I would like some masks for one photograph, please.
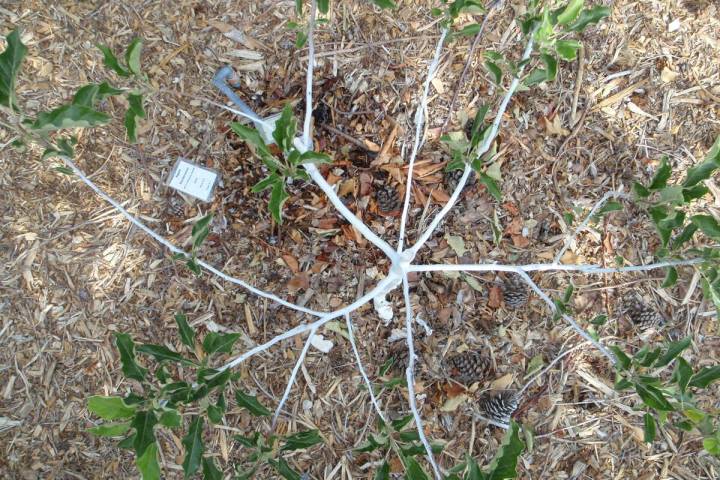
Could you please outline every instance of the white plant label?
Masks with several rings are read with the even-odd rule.
[[[179,157],[169,177],[168,184],[171,188],[206,202],[212,198],[213,192],[219,178],[218,172],[201,166]]]

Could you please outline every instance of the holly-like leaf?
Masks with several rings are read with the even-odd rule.
[[[515,421],[511,420],[510,427],[506,433],[502,443],[489,467],[486,477],[489,480],[500,480],[516,478],[517,474],[516,468],[518,459],[525,447],[524,443],[519,434],[520,430],[519,426]]]
[[[160,468],[157,457],[158,457],[158,450],[157,443],[154,442],[148,446],[143,454],[136,458],[136,465],[142,476],[142,480],[160,480]]]
[[[200,467],[202,457],[204,450],[204,445],[202,440],[203,420],[203,416],[195,416],[191,422],[188,432],[182,439],[182,444],[184,447],[185,455],[182,465],[185,479],[189,478],[195,474]]]
[[[588,25],[597,23],[604,18],[610,15],[610,8],[600,5],[596,5],[589,9],[583,10],[575,22],[568,26],[568,30],[576,32],[583,31]]]
[[[135,345],[130,336],[124,333],[115,333],[116,345],[120,353],[122,369],[123,373],[126,377],[143,382],[147,373],[147,369],[138,365],[135,360]]]
[[[635,382],[634,385],[637,393],[646,405],[659,411],[673,411],[674,409],[672,405],[667,400],[661,391],[652,385],[646,385],[640,382]]]
[[[384,461],[380,468],[376,471],[374,477],[373,475],[373,480],[389,480],[390,466],[388,462]]]
[[[318,0],[317,2],[317,6],[319,10],[322,14],[327,14],[329,11],[329,0]]]
[[[193,227],[192,232],[193,250],[197,250],[202,244],[205,240],[209,233],[209,226],[213,218],[213,214],[207,214],[195,223]]]
[[[694,387],[705,388],[712,383],[720,378],[720,366],[714,366],[712,367],[704,367],[697,373],[693,375],[689,383],[689,386]]]
[[[144,109],[143,102],[143,94],[137,94],[129,93],[128,98],[129,108],[134,112],[137,117],[144,118],[146,117],[146,113]]]
[[[630,368],[631,363],[631,359],[617,346],[614,345],[609,347],[615,355],[617,362],[618,360],[618,365],[621,369],[626,370]]]
[[[17,99],[15,89],[17,76],[20,70],[22,62],[27,52],[27,47],[22,43],[19,31],[16,29],[9,34],[6,38],[7,47],[0,56],[0,105],[7,107],[15,111],[19,110],[17,103]]]
[[[290,451],[308,448],[318,443],[322,443],[322,439],[319,435],[318,430],[309,430],[307,431],[299,432],[285,438],[285,444],[280,451]]]
[[[125,422],[121,423],[112,423],[104,424],[94,427],[88,429],[89,432],[97,436],[114,437],[123,435],[129,430],[130,426],[130,422]]]
[[[692,341],[691,337],[687,337],[683,339],[669,344],[667,350],[655,363],[654,367],[659,368],[667,365],[679,355],[683,351],[690,346]]]
[[[693,236],[698,229],[698,226],[692,223],[686,225],[682,232],[677,236],[673,240],[672,245],[672,249],[674,250],[679,248],[685,243],[692,239]]]
[[[281,148],[284,152],[288,152],[292,150],[297,126],[297,122],[294,116],[292,106],[288,103],[283,110],[280,117],[275,124],[275,128],[272,134],[277,146]]]
[[[401,459],[403,464],[405,468],[405,480],[429,480],[428,474],[424,470],[420,465],[414,458],[410,457],[406,457],[402,456]]]
[[[133,74],[137,75],[141,75],[141,65],[140,61],[142,46],[142,39],[138,37],[135,37],[127,48],[125,54],[125,58],[128,68]]]
[[[301,480],[301,476],[290,467],[286,461],[282,458],[276,460],[269,460],[269,462],[285,480]]]
[[[39,113],[37,119],[30,126],[30,128],[37,131],[46,132],[69,128],[79,128],[92,127],[106,124],[111,120],[109,116],[90,107],[74,104],[69,104],[56,108],[49,112],[43,112]]]
[[[371,2],[381,8],[386,9],[391,8],[389,9],[396,8],[396,5],[393,0],[371,0]]]
[[[690,218],[690,221],[694,224],[706,235],[716,240],[720,239],[720,226],[717,221],[713,216],[709,215],[695,215]]]
[[[670,166],[668,162],[668,156],[663,156],[660,164],[654,176],[648,189],[652,191],[662,190],[667,184],[667,182],[671,175],[672,171]]]
[[[688,169],[686,178],[682,185],[685,187],[691,187],[710,177],[716,169],[720,168],[720,136],[718,136],[703,162],[695,167]]]
[[[173,409],[168,409],[163,411],[158,422],[162,425],[170,428],[179,427],[182,423],[182,419],[180,415],[177,410]]]
[[[244,408],[248,410],[252,415],[257,416],[268,416],[272,413],[258,401],[256,396],[249,395],[244,392],[240,390],[236,390],[235,395],[236,401],[239,406]]]
[[[675,285],[677,281],[678,277],[677,269],[674,267],[669,267],[667,271],[666,276],[661,286],[663,288],[669,288]]]
[[[117,58],[112,51],[108,46],[102,44],[98,44],[96,48],[100,49],[103,54],[104,60],[103,58],[104,63],[107,67],[111,69],[121,76],[126,77],[130,76],[130,72],[125,68],[121,66]]]
[[[204,480],[223,480],[223,474],[216,466],[213,459],[208,457],[203,457],[202,462],[202,468]]]
[[[137,116],[135,112],[130,108],[128,108],[125,114],[124,119],[124,126],[126,130],[128,137],[128,141],[133,144],[137,142]]]
[[[186,365],[194,365],[194,362],[184,357],[180,354],[162,345],[144,344],[137,348],[137,351],[152,356],[159,362],[167,361],[179,363]]]
[[[682,357],[677,359],[677,360],[675,369],[673,373],[672,380],[677,383],[682,393],[685,392],[692,376],[693,372],[692,368],[688,362]]]
[[[268,206],[271,214],[275,222],[279,225],[282,223],[282,209],[283,205],[289,196],[285,188],[285,184],[282,182],[275,182],[272,187],[271,193]]]
[[[492,74],[495,83],[498,85],[502,82],[502,76],[503,74],[501,69],[496,63],[489,60],[486,60],[484,63],[485,68]]]
[[[487,187],[489,193],[499,202],[503,201],[502,200],[502,193],[496,181],[484,172],[480,172],[480,182]]]
[[[207,354],[220,353],[230,353],[234,344],[240,337],[240,333],[225,334],[221,334],[214,332],[210,332],[206,336],[203,342],[203,349]]]
[[[154,412],[150,411],[141,411],[137,412],[131,423],[131,427],[135,429],[135,434],[133,442],[133,447],[138,457],[142,456],[150,445],[155,444],[154,426],[159,422]]]
[[[181,342],[185,345],[193,349],[195,344],[195,334],[194,330],[190,326],[187,321],[187,316],[182,313],[178,313],[174,317],[177,324]]]
[[[580,12],[584,4],[584,0],[571,0],[568,4],[557,17],[557,23],[561,25],[565,25],[569,24],[575,20]]]
[[[581,43],[575,40],[556,40],[555,47],[556,51],[560,57],[564,60],[569,61],[573,61],[577,58],[577,54],[581,46]]]
[[[656,427],[654,417],[649,413],[645,413],[644,418],[644,441],[647,443],[651,443],[655,440],[656,432]]]
[[[89,84],[84,86],[77,90],[73,98],[72,104],[84,106],[89,107],[93,107],[95,103],[99,90],[99,85],[95,84]]]
[[[317,164],[328,163],[332,163],[332,159],[329,155],[312,151],[308,151],[300,155],[298,163],[302,164],[309,163]]]

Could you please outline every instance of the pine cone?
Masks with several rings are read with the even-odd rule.
[[[467,385],[485,380],[492,374],[493,370],[491,360],[477,351],[467,351],[450,356],[447,360],[447,366],[450,371],[451,378],[459,382]]]
[[[403,341],[394,342],[390,347],[387,355],[387,359],[393,358],[392,370],[399,372],[404,372],[408,366],[409,360],[409,352],[406,343]]]
[[[468,119],[464,127],[464,131],[468,141],[472,141],[472,132],[474,124],[474,122],[472,119]]]
[[[388,185],[384,185],[375,191],[375,198],[380,212],[385,213],[392,213],[400,210],[401,206],[399,196],[396,189]]]
[[[173,196],[170,199],[168,207],[170,214],[175,217],[185,217],[185,202],[181,199]]]
[[[445,178],[444,178],[446,189],[448,194],[452,194],[457,187],[464,172],[461,168],[457,170],[453,170],[445,173]],[[470,186],[474,184],[476,180],[476,175],[472,171],[466,182],[465,187]]]
[[[487,418],[506,424],[510,422],[511,415],[514,413],[518,406],[518,399],[513,391],[506,390],[495,393],[487,393],[478,400],[478,404],[481,411]]]
[[[526,303],[529,297],[529,291],[527,285],[518,274],[513,273],[508,275],[503,283],[502,289],[503,293],[503,299],[506,306],[513,309],[520,307]]]
[[[625,314],[630,319],[632,323],[642,330],[646,330],[655,327],[663,325],[665,322],[663,316],[653,307],[647,304],[638,296],[634,296],[633,298],[625,299],[623,309]]]

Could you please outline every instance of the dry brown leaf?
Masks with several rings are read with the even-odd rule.
[[[295,258],[295,257],[289,254],[284,254],[283,253],[282,258],[285,263],[291,270],[296,275],[299,271],[299,266],[298,262]]]
[[[570,134],[570,131],[562,127],[562,121],[559,115],[554,115],[551,121],[546,117],[541,117],[541,123],[543,123],[546,132],[550,135],[562,136],[566,136]]]
[[[359,191],[359,195],[362,197],[369,195],[372,190],[372,186],[373,178],[370,174],[364,172],[359,174],[359,178],[360,186]]]
[[[292,293],[296,293],[301,290],[305,290],[310,287],[309,275],[304,272],[295,275],[291,278],[287,285],[288,290]]]
[[[440,189],[433,189],[431,192],[431,197],[432,195],[433,199],[440,203],[444,204],[448,202],[450,198],[449,196],[444,190]]]
[[[457,396],[449,398],[440,408],[440,411],[445,412],[452,412],[456,411],[458,407],[468,399],[468,395],[463,393]]]
[[[466,389],[464,386],[455,382],[448,382],[443,384],[442,388],[444,392],[446,397],[450,399],[457,397],[465,393]]]
[[[523,222],[521,218],[517,215],[506,227],[504,233],[507,235],[520,235],[522,231],[523,227]]]
[[[511,202],[506,202],[502,204],[505,210],[511,217],[515,217],[519,215],[519,209],[516,204],[515,204]]]
[[[342,197],[350,194],[354,195],[357,187],[357,181],[355,177],[350,179],[342,182],[338,190],[338,196]]]
[[[513,373],[509,373],[495,380],[491,383],[490,388],[494,390],[504,390],[508,388],[512,384],[513,380]]]
[[[363,142],[368,150],[369,150],[376,153],[381,151],[381,147],[375,143],[369,140],[365,139]]]
[[[523,248],[527,247],[530,243],[530,242],[528,238],[521,235],[517,235],[513,234],[511,237],[514,246],[518,248]]]
[[[499,308],[502,304],[503,297],[502,293],[502,289],[498,286],[494,286],[490,288],[488,299],[488,307],[495,309]]]

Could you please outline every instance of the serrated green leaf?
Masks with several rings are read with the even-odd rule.
[[[332,159],[329,155],[312,151],[307,151],[299,157],[299,164],[311,163],[315,164],[332,163]]]
[[[557,60],[554,56],[544,53],[541,54],[541,59],[545,65],[546,77],[546,81],[552,81],[556,79],[557,73]]]
[[[187,316],[182,313],[177,313],[174,318],[177,324],[180,337],[182,343],[187,346],[193,349],[195,344],[195,334],[194,330],[190,326],[187,321]]]
[[[668,161],[668,156],[663,156],[660,164],[648,188],[649,190],[654,191],[660,190],[666,187],[668,179],[670,178],[672,171]]]
[[[682,393],[685,392],[692,376],[693,372],[692,368],[688,362],[682,357],[679,357],[677,360],[675,369],[673,373],[672,380],[677,383]]]
[[[138,365],[135,360],[135,345],[130,336],[124,333],[114,333],[116,344],[120,354],[123,374],[127,377],[143,382],[147,373],[147,369]]]
[[[623,210],[623,207],[621,203],[613,200],[608,201],[595,213],[594,218],[599,219],[610,212]]]
[[[660,411],[673,411],[674,409],[672,405],[668,402],[662,392],[652,385],[646,385],[640,382],[635,382],[634,384],[636,392],[647,406]]]
[[[185,479],[189,478],[195,474],[199,469],[204,449],[204,445],[202,439],[203,421],[203,417],[199,416],[195,416],[191,422],[188,432],[182,439],[182,443],[185,455],[182,464]]]
[[[575,20],[580,12],[584,4],[584,0],[570,0],[568,4],[557,17],[557,23],[561,25],[565,25],[569,24]]]
[[[644,413],[644,441],[647,443],[651,443],[655,440],[656,432],[656,427],[654,417],[649,413]]]
[[[207,354],[220,353],[230,353],[234,344],[241,336],[239,333],[226,334],[222,334],[214,332],[210,332],[205,336],[203,343],[203,349]]]
[[[459,37],[460,36],[469,36],[476,35],[480,31],[481,25],[477,23],[473,23],[464,27],[460,30],[453,33],[453,36]]]
[[[258,401],[256,396],[249,395],[244,392],[240,390],[236,390],[235,395],[236,401],[240,407],[247,409],[252,415],[257,416],[270,416],[271,412]]]
[[[324,14],[327,14],[329,10],[329,0],[318,0],[317,2],[317,6],[320,12]]]
[[[395,431],[399,431],[401,430],[411,422],[414,418],[415,417],[411,414],[402,417],[398,419],[391,421],[392,429]]]
[[[159,362],[167,361],[179,363],[186,365],[193,365],[197,363],[184,357],[180,354],[162,345],[144,344],[138,347],[136,351],[152,356]]]
[[[583,10],[580,14],[576,21],[567,27],[568,30],[576,32],[583,31],[588,25],[597,23],[604,18],[610,15],[610,8],[600,5],[596,5],[591,8]]]
[[[167,427],[172,428],[181,426],[183,420],[177,410],[171,409],[167,409],[162,412],[159,421],[160,424]]]
[[[136,458],[136,465],[141,474],[143,480],[160,480],[160,468],[157,457],[158,457],[158,450],[157,443],[154,442],[148,446],[144,453]]]
[[[487,187],[489,193],[499,202],[503,201],[502,200],[502,193],[496,181],[488,175],[481,171],[480,176],[480,182]]]
[[[248,127],[236,122],[232,122],[230,125],[232,130],[243,140],[249,144],[264,161],[265,161],[271,157],[274,158],[258,131],[254,128]],[[274,164],[276,170],[280,165],[276,159]],[[270,165],[268,165],[269,168],[274,168]]]
[[[258,193],[269,188],[271,188],[277,183],[283,183],[283,178],[277,173],[273,173],[258,182],[252,187],[251,192]]]
[[[712,383],[720,378],[720,366],[715,366],[711,367],[704,367],[697,373],[692,376],[689,383],[691,387],[705,388]]]
[[[486,476],[487,480],[502,480],[516,478],[517,474],[517,462],[525,447],[523,442],[519,435],[520,427],[514,420],[511,420],[510,427],[506,433],[502,443],[489,466]]]
[[[548,77],[548,72],[544,69],[538,69],[536,68],[529,73],[525,78],[523,82],[525,86],[530,87],[546,81]]]
[[[684,339],[670,343],[667,347],[666,351],[655,363],[654,367],[657,368],[663,367],[667,365],[671,362],[686,349],[691,345],[692,341],[691,337],[686,337]]]
[[[688,169],[686,178],[682,185],[685,187],[691,187],[710,177],[716,169],[720,168],[720,136],[718,136],[703,162],[696,166]]]
[[[283,110],[280,117],[275,124],[275,128],[272,134],[276,144],[282,151],[287,152],[292,151],[297,127],[297,121],[294,117],[292,106],[288,102]]]
[[[133,111],[136,117],[144,118],[146,117],[146,113],[144,109],[143,102],[143,94],[135,94],[131,93],[127,95],[129,105],[129,109]]]
[[[637,182],[633,182],[633,190],[635,194],[638,198],[647,198],[651,193],[646,187],[641,184]]]
[[[405,480],[429,480],[429,476],[415,459],[411,457],[401,457],[403,464],[405,468]]]
[[[204,480],[223,480],[223,474],[216,466],[213,459],[208,457],[203,457],[202,462],[202,468]]]
[[[490,60],[486,60],[484,63],[485,68],[492,74],[495,84],[499,85],[502,81],[502,71],[498,65]]]
[[[111,69],[121,76],[126,77],[130,76],[130,73],[127,69],[120,65],[119,61],[110,48],[105,45],[99,44],[98,43],[97,48],[100,49],[103,54],[104,59],[103,59],[105,66]]]
[[[81,105],[69,104],[56,108],[49,112],[43,112],[39,113],[37,119],[29,126],[33,130],[47,132],[69,128],[79,128],[92,127],[105,124],[109,122],[110,118],[109,116],[92,108]]]
[[[60,173],[67,175],[74,175],[74,173],[70,168],[62,166],[58,166],[54,168],[54,170]]]
[[[285,438],[285,443],[281,450],[282,451],[291,451],[308,448],[318,443],[322,443],[322,439],[317,430],[309,430],[307,431],[299,432]]]
[[[375,473],[373,477],[373,480],[389,480],[390,468],[390,464],[386,461],[384,461],[382,465],[380,467]]]
[[[138,411],[135,415],[131,423],[131,427],[136,430],[133,442],[133,447],[138,457],[142,456],[150,445],[155,443],[154,426],[159,422],[153,411]]]
[[[207,214],[195,223],[192,230],[192,237],[193,251],[198,250],[207,237],[209,233],[209,226],[213,218],[213,214]]]
[[[304,47],[306,43],[308,38],[308,34],[304,31],[298,30],[296,34],[295,48],[299,49]]]
[[[6,36],[6,48],[0,56],[0,105],[7,107],[14,111],[19,111],[15,89],[16,89],[16,80],[24,58],[27,52],[27,48],[21,41],[19,30],[16,29]]]
[[[249,448],[258,447],[259,445],[260,435],[258,432],[254,432],[253,437],[247,437],[240,435],[234,435],[233,438],[238,441],[242,445]]]
[[[285,182],[277,182],[273,184],[270,196],[269,203],[269,210],[275,222],[279,225],[282,223],[282,209],[283,205],[289,196],[285,188]]]
[[[716,433],[713,437],[703,438],[703,448],[709,453],[715,456],[720,456],[720,435]]]
[[[573,40],[557,40],[555,44],[555,48],[557,53],[563,60],[570,61],[574,61],[577,57],[578,52],[581,47],[581,43],[577,41]]]
[[[675,285],[677,281],[678,277],[677,269],[674,267],[669,267],[666,274],[665,278],[661,286],[663,288],[669,288]]]
[[[129,71],[136,75],[140,75],[142,73],[141,68],[141,62],[140,62],[142,47],[142,39],[136,36],[131,42],[127,48],[125,54],[125,58]]]
[[[680,248],[683,244],[692,239],[693,236],[698,229],[697,225],[691,223],[686,225],[682,232],[677,236],[673,240],[672,245],[672,249],[676,249]]]
[[[124,435],[130,428],[130,422],[124,422],[122,423],[112,423],[104,424],[94,427],[88,429],[88,433],[89,432],[97,436],[102,436],[111,437]]]
[[[72,100],[72,104],[89,107],[93,107],[96,101],[99,91],[99,85],[95,84],[89,84],[84,86],[77,90]]]
[[[720,239],[720,226],[713,216],[709,215],[695,215],[690,218],[690,221],[694,224],[706,235],[716,240]]]
[[[202,270],[200,266],[197,262],[195,258],[192,258],[188,257],[186,263],[187,267],[196,275],[199,276],[202,274]]]
[[[287,462],[282,458],[276,460],[272,459],[268,461],[284,479],[289,480],[301,480],[301,476],[291,468]]]
[[[621,369],[626,370],[630,368],[631,364],[631,360],[618,346],[614,345],[609,347],[614,354],[618,363],[618,365]]]
[[[396,8],[396,5],[393,0],[371,0],[374,4],[381,8],[386,9],[391,8],[389,9]]]
[[[701,198],[710,192],[709,188],[704,185],[699,184],[692,187],[682,189],[682,195],[685,202],[688,203],[694,200]]]
[[[591,324],[599,326],[605,325],[605,322],[606,324],[608,318],[607,315],[603,314],[597,314],[590,322]]]

